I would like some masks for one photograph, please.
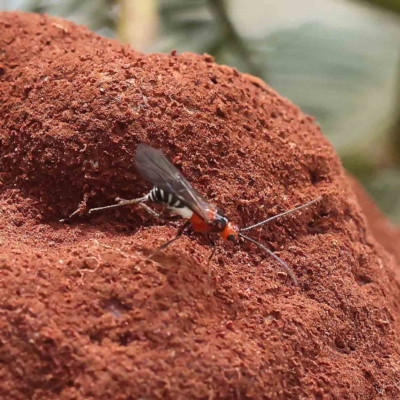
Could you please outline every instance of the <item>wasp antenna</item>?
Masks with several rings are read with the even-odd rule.
[[[260,243],[251,238],[239,233],[239,236],[248,241],[249,241],[254,244],[258,247],[265,251],[277,261],[286,271],[291,278],[294,283],[295,286],[298,286],[298,281],[292,269],[279,257],[276,254]]]
[[[273,220],[278,218],[292,213],[300,210],[309,206],[318,201],[322,199],[321,195],[319,197],[302,205],[287,211],[281,213],[271,217],[267,219],[250,226],[240,229],[240,232],[242,232],[250,230],[256,228],[265,224]]]

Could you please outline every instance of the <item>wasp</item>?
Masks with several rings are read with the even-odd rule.
[[[209,263],[215,253],[216,247],[212,235],[219,234],[226,241],[237,243],[240,238],[250,242],[270,255],[283,267],[296,285],[298,285],[297,279],[292,269],[279,257],[264,245],[247,236],[243,232],[259,227],[275,219],[303,209],[320,200],[320,197],[299,206],[266,219],[250,226],[241,228],[231,222],[222,210],[209,202],[188,182],[182,174],[165,156],[160,149],[156,149],[142,143],[137,146],[135,157],[135,166],[142,178],[153,185],[152,190],[142,197],[135,199],[128,200],[117,198],[117,203],[113,205],[90,209],[88,213],[134,204],[139,205],[152,215],[158,218],[166,220],[186,220],[179,228],[175,236],[157,248],[149,257],[150,258],[160,251],[166,248],[181,237],[185,231],[199,232],[205,234],[213,248],[209,261]],[[159,214],[146,204],[147,202],[161,205],[174,213],[169,216]]]

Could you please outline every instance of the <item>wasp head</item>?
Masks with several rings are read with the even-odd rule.
[[[213,219],[213,224],[215,231],[221,233],[223,239],[229,241],[233,242],[237,242],[239,229],[235,225],[230,222],[222,210],[218,209],[216,213],[214,214]]]

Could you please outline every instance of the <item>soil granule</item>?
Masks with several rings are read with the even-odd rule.
[[[144,55],[61,19],[21,13],[1,13],[0,24],[0,399],[400,399],[400,284],[395,272],[399,269],[398,230],[384,227],[385,221],[359,188],[356,196],[336,154],[314,121],[256,78],[216,64],[211,57],[192,54]],[[221,207],[232,220],[243,227],[322,195],[324,200],[307,209],[251,232],[251,236],[270,247],[293,268],[301,286],[296,288],[274,260],[249,244],[222,244],[209,268],[207,262],[211,250],[204,239],[196,235],[186,236],[152,261],[146,261],[146,255],[175,234],[178,224],[158,222],[133,206],[87,216],[85,208],[113,204],[115,197],[132,198],[141,196],[151,188],[137,176],[133,163],[136,146],[140,141],[161,149],[207,199]],[[67,224],[59,222],[80,205],[81,213]]]

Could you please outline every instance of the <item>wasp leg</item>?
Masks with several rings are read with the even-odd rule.
[[[103,207],[93,208],[88,211],[88,214],[102,210],[107,209],[116,208],[122,206],[134,204],[139,204],[144,202],[148,200],[149,199],[148,195],[145,196],[140,198],[128,200],[120,199],[121,198],[116,198],[117,204],[112,205]]]
[[[82,214],[86,209],[87,202],[90,196],[90,194],[89,193],[85,193],[82,200],[77,209],[66,218],[65,219],[61,219],[58,221],[63,223],[68,221],[73,217],[78,214]]]
[[[152,254],[147,257],[147,259],[150,259],[155,255],[169,246],[174,242],[180,238],[184,232],[190,225],[190,221],[186,221],[178,230],[175,237],[165,243],[157,248]]]
[[[213,249],[211,253],[211,254],[208,259],[207,268],[208,268],[212,259],[216,252],[217,248],[215,241],[211,238],[210,234],[207,234],[206,236],[208,240],[210,245],[211,245]]]
[[[59,220],[59,222],[63,223],[68,221],[73,217],[76,215],[81,213],[82,212],[82,208],[80,205],[77,209],[66,218],[62,219]]]
[[[181,219],[183,218],[179,215],[170,215],[172,216],[164,215],[158,213],[144,203],[140,203],[139,205],[143,208],[150,214],[156,218],[167,221],[176,221]]]

